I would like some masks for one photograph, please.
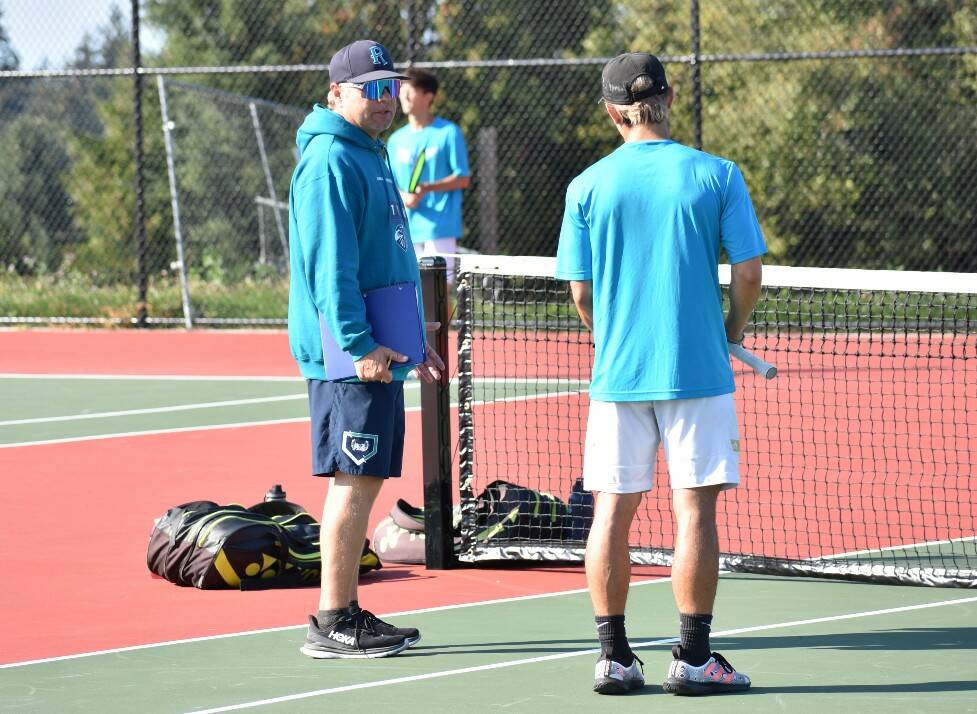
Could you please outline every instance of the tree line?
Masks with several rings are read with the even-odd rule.
[[[771,263],[975,271],[977,224],[977,56],[963,53],[879,58],[713,61],[702,64],[703,150],[737,160],[746,174],[771,250]],[[566,0],[523,4],[499,0],[415,0],[409,3],[322,1],[314,3],[231,0],[146,0],[145,23],[161,30],[166,41],[147,66],[325,64],[338,46],[368,36],[386,44],[398,61],[436,62],[514,58],[581,59],[640,49],[677,57],[691,52],[688,0]],[[99,283],[133,280],[135,268],[131,85],[129,78],[0,79],[0,266],[21,275],[73,272]],[[554,253],[566,184],[583,168],[615,148],[619,140],[598,104],[600,64],[541,64],[532,66],[435,68],[444,88],[436,110],[460,124],[468,140],[475,172],[465,207],[466,244],[478,249],[488,217],[478,195],[490,179],[497,198],[498,248],[506,253]],[[701,53],[711,55],[972,46],[977,35],[977,8],[967,0],[783,2],[701,0]],[[236,280],[254,268],[259,217],[252,200],[263,180],[252,143],[242,138],[247,117],[217,102],[186,105],[177,120],[180,189],[186,195],[189,246],[206,246],[213,275]],[[164,275],[175,257],[158,97],[148,81],[145,103],[147,237],[152,275]],[[307,110],[325,94],[329,78],[320,72],[195,75],[186,81]],[[105,25],[80,44],[71,65],[78,68],[127,66],[130,28],[116,9]],[[666,65],[677,96],[671,126],[676,140],[692,144],[692,80],[687,62]],[[269,151],[279,198],[287,196],[295,125],[279,122]],[[18,67],[0,13],[0,69]],[[487,129],[495,136],[493,157],[485,156]],[[478,172],[491,158],[496,169],[490,178]]]

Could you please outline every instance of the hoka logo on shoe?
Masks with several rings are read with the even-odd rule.
[[[353,636],[344,634],[333,630],[326,636],[329,638],[349,646],[355,646],[355,639]]]

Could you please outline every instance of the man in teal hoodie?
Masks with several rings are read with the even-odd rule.
[[[402,202],[391,175],[384,145],[378,138],[393,122],[401,80],[386,49],[375,41],[359,40],[338,51],[330,63],[330,90],[334,112],[316,104],[297,133],[301,155],[290,186],[290,257],[289,338],[291,350],[308,385],[312,432],[313,474],[333,478],[326,497],[321,526],[322,579],[318,614],[312,616],[302,653],[315,658],[373,658],[394,655],[421,639],[417,629],[394,627],[359,607],[357,597],[358,568],[371,509],[385,478],[400,477],[404,435],[403,380],[411,368],[395,366],[409,358],[375,341],[366,316],[363,292],[407,281],[416,284],[418,317],[423,320],[419,273]],[[333,382],[326,380],[320,324],[329,330],[332,339],[353,358],[357,379]],[[439,378],[442,361],[428,345],[426,361],[415,368],[420,378],[429,382]]]

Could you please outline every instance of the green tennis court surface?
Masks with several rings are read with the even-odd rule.
[[[726,574],[722,575],[713,645],[755,681],[750,693],[693,701],[665,695],[660,688],[678,623],[668,581],[650,581],[633,587],[628,612],[629,633],[644,661],[648,687],[624,698],[599,697],[591,692],[596,639],[588,595],[578,592],[491,603],[475,603],[394,616],[390,620],[422,629],[422,643],[398,657],[366,661],[312,661],[298,653],[305,627],[139,647],[0,667],[0,711],[33,712],[365,711],[565,712],[661,710],[822,711],[835,707],[850,711],[977,711],[977,598],[969,591]],[[180,429],[306,419],[304,382],[286,379],[36,378],[0,379],[0,390],[11,398],[0,401],[0,445]],[[521,379],[476,384],[474,402],[543,399],[585,391],[585,382]],[[930,549],[943,554],[964,544],[909,544],[887,548],[887,557],[913,563]],[[71,625],[52,612],[48,627],[37,628],[37,637],[70,638]],[[502,578],[501,571],[471,569],[463,576],[475,583]],[[417,383],[407,383],[405,401],[410,410],[419,407]],[[124,610],[122,617],[153,617],[152,609]],[[844,557],[875,561],[873,551]],[[53,651],[86,651],[67,642]],[[438,588],[436,572],[420,571]],[[262,626],[241,619],[241,631]]]
[[[667,664],[676,619],[668,581],[650,581],[633,587],[628,612],[631,641],[652,644],[638,649],[649,686],[628,697],[606,698],[590,692],[596,645],[588,596],[578,593],[430,611],[390,618],[422,629],[422,643],[398,657],[365,661],[313,661],[299,654],[304,628],[189,642],[0,669],[0,710],[24,712],[83,711],[116,712],[171,712],[256,710],[290,712],[353,711],[496,711],[541,712],[718,710],[731,711],[823,711],[836,706],[849,711],[971,711],[977,709],[977,599],[963,591],[727,575],[721,580],[713,646],[754,679],[752,692],[692,702],[662,693],[660,686]],[[56,629],[38,636],[55,636]]]
[[[226,379],[34,377],[0,378],[0,393],[8,397],[0,401],[0,445],[178,429],[308,418],[305,383],[300,379]],[[507,384],[504,396],[500,398],[497,386],[490,399],[518,399],[527,395],[558,394],[586,388],[585,382],[525,381]],[[405,385],[405,405],[409,410],[420,407],[420,382],[408,381]],[[483,399],[486,386],[475,390],[475,400]],[[452,404],[457,400],[455,387],[452,392]]]

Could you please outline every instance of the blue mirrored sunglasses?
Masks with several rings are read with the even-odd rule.
[[[389,94],[390,98],[395,99],[399,96],[399,92],[401,84],[401,80],[397,79],[379,79],[360,84],[349,82],[348,85],[360,89],[364,97],[369,100],[374,101],[380,100],[385,94]]]

